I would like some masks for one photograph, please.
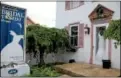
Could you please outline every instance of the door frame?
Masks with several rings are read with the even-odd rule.
[[[97,29],[96,31],[97,27],[105,27],[107,30],[108,24],[109,23],[104,23],[102,24],[93,24],[92,29],[93,27],[93,30],[92,35],[93,33],[92,38],[93,36],[92,40],[93,38],[92,46],[91,46],[93,49],[92,54],[93,52],[92,60],[93,58],[93,64],[102,65],[102,62],[100,62],[96,61],[95,56],[96,52],[96,48],[97,40],[96,42],[97,35],[96,37],[97,31],[96,33]],[[104,41],[106,42],[105,45],[106,45],[105,50],[105,54],[107,51],[107,40]],[[107,54],[106,57],[108,57]]]
[[[95,56],[96,56],[99,46],[98,47],[99,43],[98,44],[99,38],[98,40],[99,27],[100,27],[104,27],[106,30],[106,26],[101,26],[97,27],[95,27],[95,43],[94,54],[94,58],[95,64],[102,65],[102,61],[100,61],[96,60]],[[106,40],[104,38],[104,45],[105,45],[104,49],[104,53],[106,53],[106,42],[105,44]],[[104,54],[102,59],[106,56]]]

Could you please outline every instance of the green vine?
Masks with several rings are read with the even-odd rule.
[[[118,44],[119,46],[121,43],[121,41],[120,36],[121,38],[120,30],[121,22],[120,24],[121,19],[117,19],[119,20],[114,20],[110,21],[109,25],[105,32],[104,31],[104,35],[105,39],[112,39],[118,41],[114,43],[116,48]]]

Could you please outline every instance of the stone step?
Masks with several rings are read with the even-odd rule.
[[[109,69],[105,69],[100,66],[96,65],[87,64],[83,63],[68,63],[70,64],[57,65],[55,66],[55,70],[63,74],[66,74],[73,77],[118,77],[120,74],[120,70],[111,68]]]
[[[72,71],[67,70],[59,67],[61,67],[55,66],[55,70],[63,74],[66,74],[66,77],[67,75],[71,77],[86,77],[76,73]],[[65,75],[64,76],[65,76]]]

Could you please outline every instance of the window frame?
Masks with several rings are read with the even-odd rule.
[[[79,31],[79,27],[80,23],[74,23],[69,25],[70,27],[69,36],[70,34],[70,40],[69,38],[70,44],[71,46],[78,47],[78,43]],[[76,40],[77,44],[76,42],[77,45],[73,44],[72,46],[71,41],[71,37],[73,37],[74,37],[74,36],[72,36],[72,27],[77,27],[77,36],[76,35],[75,37],[77,37],[77,41]],[[74,44],[74,40],[73,38],[73,42]]]
[[[79,7],[83,5],[84,5],[84,1],[65,1],[65,10],[68,10],[74,9]],[[70,2],[79,2],[79,5],[75,7],[71,7],[70,4],[73,4]],[[67,2],[69,2],[68,6],[67,7]],[[67,8],[68,8],[69,9],[67,9]]]

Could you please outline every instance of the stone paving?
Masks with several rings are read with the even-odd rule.
[[[70,76],[77,77],[86,77],[84,76],[89,77],[118,77],[120,74],[120,70],[116,69],[103,69],[101,66],[88,64],[84,63],[68,63],[70,64],[56,65],[55,68],[56,70],[64,74],[66,74]]]

